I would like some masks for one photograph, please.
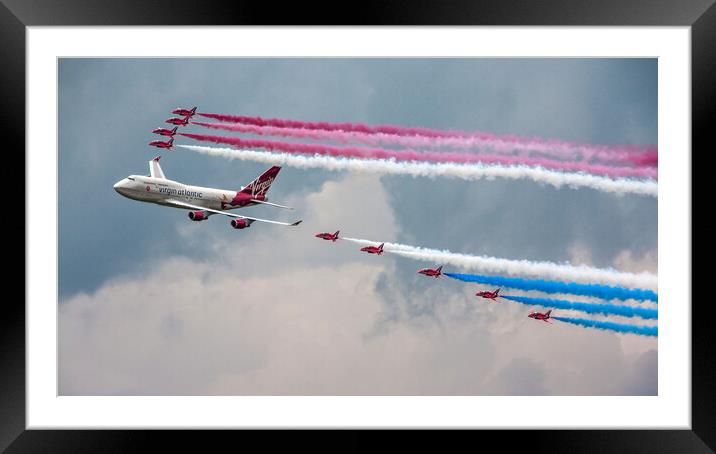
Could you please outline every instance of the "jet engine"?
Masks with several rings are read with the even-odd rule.
[[[231,221],[231,226],[236,229],[242,229],[246,228],[250,226],[250,222],[247,221],[249,220],[243,219],[234,219],[232,220]]]
[[[201,221],[207,219],[208,219],[208,213],[204,211],[194,211],[188,213],[189,218],[193,221]]]

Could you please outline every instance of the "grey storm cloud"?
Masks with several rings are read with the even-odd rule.
[[[297,207],[294,213],[261,206],[247,209],[248,215],[285,220],[297,215],[305,221],[296,229],[259,225],[235,232],[223,218],[191,224],[183,211],[129,201],[115,194],[112,184],[129,174],[147,172],[147,161],[157,153],[145,145],[173,107],[199,105],[199,111],[317,120],[384,123],[548,137],[594,143],[656,144],[656,60],[640,59],[214,59],[61,59],[59,63],[59,324],[60,394],[656,394],[656,341],[564,325],[544,326],[527,319],[523,307],[475,302],[472,286],[446,279],[433,282],[414,272],[424,265],[402,257],[361,255],[353,243],[326,243],[312,237],[316,232],[341,230],[347,235],[515,259],[565,261],[635,271],[657,271],[657,199],[634,196],[616,196],[587,189],[556,189],[524,181],[467,182],[284,168],[271,189],[271,200]],[[266,165],[166,151],[161,162],[167,177],[198,185],[235,189],[253,179]]]

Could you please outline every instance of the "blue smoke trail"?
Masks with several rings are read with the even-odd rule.
[[[586,327],[613,331],[621,333],[630,333],[647,336],[658,336],[658,330],[657,326],[644,326],[625,324],[577,318],[561,317],[550,317],[556,320]]]
[[[502,298],[528,305],[536,305],[549,308],[576,310],[592,314],[617,315],[628,317],[639,317],[645,319],[658,319],[658,311],[655,309],[608,304],[587,303],[553,299],[541,298],[535,298],[519,296],[506,296]]]
[[[566,282],[515,278],[496,276],[450,273],[442,273],[445,275],[463,281],[526,290],[536,290],[548,293],[566,293],[584,296],[590,296],[605,299],[618,299],[622,300],[633,299],[643,301],[657,301],[658,297],[655,291],[643,289],[633,289],[595,284],[581,284],[573,282]]]

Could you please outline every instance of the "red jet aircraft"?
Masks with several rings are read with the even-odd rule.
[[[182,126],[186,126],[189,122],[190,116],[186,116],[183,118],[173,117],[166,120],[165,119],[165,123],[168,123]]]
[[[479,291],[474,295],[479,296],[488,299],[496,300],[499,296],[500,287],[498,289],[492,292],[486,291]]]
[[[545,313],[533,312],[528,315],[529,318],[533,318],[537,320],[542,320],[547,323],[552,323],[547,321],[551,318],[550,313],[551,315],[551,310],[549,310]]]
[[[437,267],[439,268],[433,269],[427,268],[421,269],[417,272],[420,274],[426,275],[426,276],[438,278],[442,273],[441,270],[442,270],[442,266]]]
[[[173,137],[168,140],[170,141],[162,141],[158,140],[149,142],[148,145],[153,146],[160,148],[165,148],[171,150],[173,147],[173,142],[174,138]]]
[[[175,128],[169,129],[161,128],[157,128],[152,131],[152,133],[161,135],[166,136],[170,136],[170,137],[175,135],[178,128],[178,126],[173,127]]]
[[[173,109],[171,113],[176,114],[182,116],[187,116],[191,117],[195,115],[197,107],[195,106],[190,109],[180,108]]]
[[[369,246],[361,248],[360,251],[362,251],[371,254],[375,254],[380,255],[383,253],[383,249],[384,243],[382,243],[378,246]]]
[[[338,238],[339,240],[339,231],[334,232],[333,234],[329,233],[319,233],[314,236],[325,240],[329,240],[335,242]]]

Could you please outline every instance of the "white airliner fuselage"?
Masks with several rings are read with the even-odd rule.
[[[113,188],[120,194],[131,199],[178,208],[183,208],[167,201],[176,200],[206,208],[217,210],[223,210],[239,208],[243,206],[226,206],[236,196],[237,192],[225,190],[188,185],[171,180],[137,175],[132,175],[116,183]]]
[[[115,191],[128,198],[140,201],[189,210],[189,218],[194,221],[202,221],[218,213],[235,219],[230,223],[234,228],[241,229],[248,227],[256,221],[292,226],[298,225],[301,221],[289,223],[243,216],[227,212],[229,210],[253,205],[262,204],[290,209],[292,208],[268,202],[266,193],[280,171],[280,167],[276,166],[269,169],[248,185],[237,191],[233,191],[188,185],[166,178],[159,164],[159,157],[149,161],[150,176],[132,175],[117,182],[114,186]]]

